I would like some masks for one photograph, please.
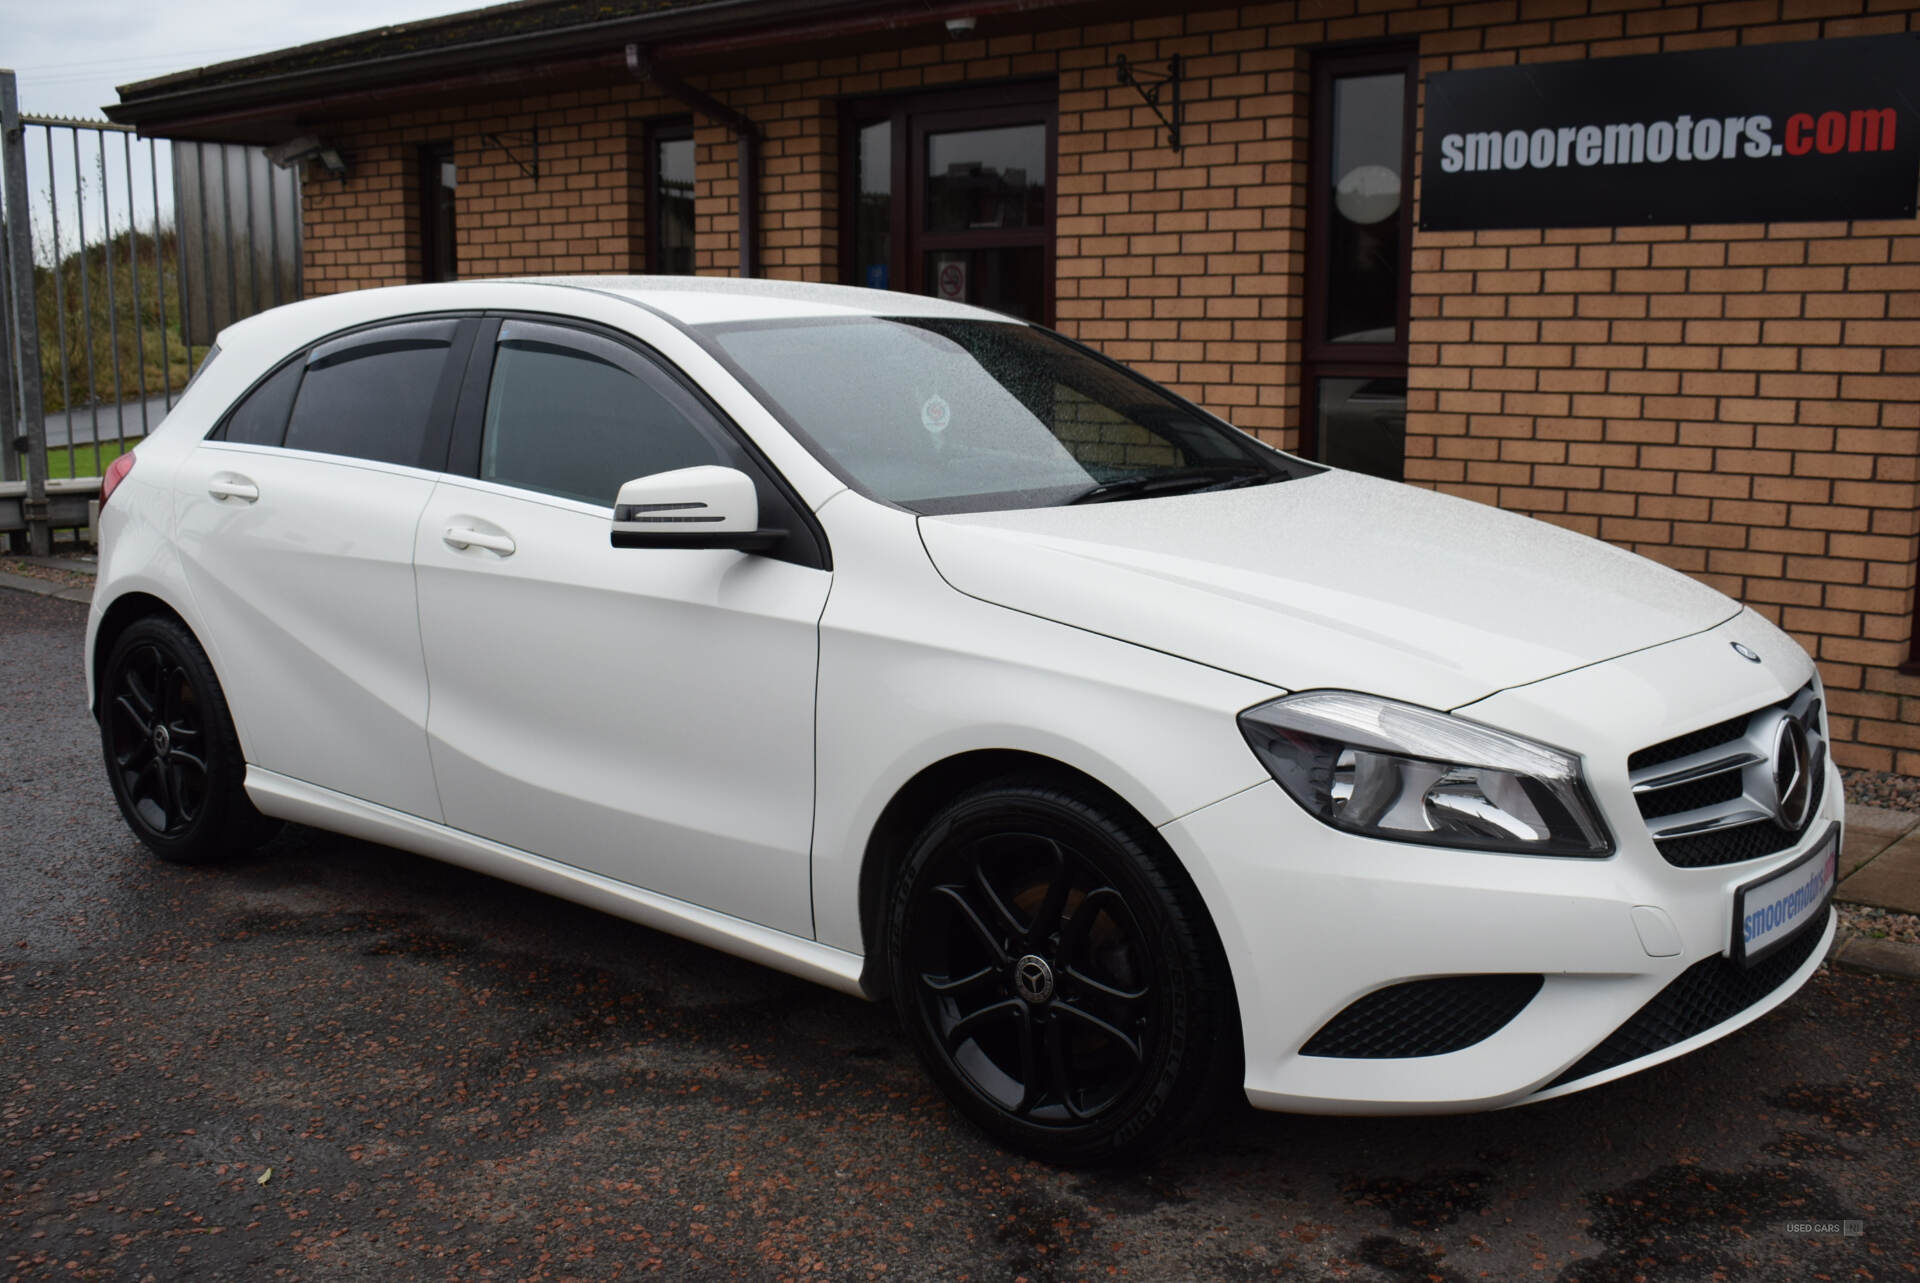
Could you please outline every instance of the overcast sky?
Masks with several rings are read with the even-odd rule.
[[[481,0],[223,0],[0,0],[0,64],[17,72],[21,109],[31,114],[98,118],[103,105],[117,101],[115,86],[227,60],[416,19],[482,7]]]

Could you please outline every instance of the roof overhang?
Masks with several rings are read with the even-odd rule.
[[[105,108],[109,120],[135,126],[143,136],[268,144],[330,122],[473,101],[511,89],[511,97],[623,80],[630,76],[624,51],[631,42],[647,50],[653,63],[684,74],[945,40],[949,19],[971,18],[979,25],[969,38],[1033,30],[1124,8],[1165,7],[1084,0],[919,0],[630,0],[586,5],[576,0],[523,1],[362,33],[122,86],[119,102]]]

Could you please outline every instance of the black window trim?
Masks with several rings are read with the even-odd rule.
[[[444,462],[457,404],[459,381],[448,378],[456,368],[463,369],[469,364],[482,314],[470,308],[453,311],[430,311],[380,318],[340,329],[312,339],[268,368],[231,401],[202,440],[227,444],[228,427],[241,406],[289,365],[299,364],[303,371],[300,382],[304,384],[305,370],[314,352],[362,334],[399,325],[446,321],[465,323],[457,327],[431,408],[419,463],[405,464],[350,455],[305,451],[299,453],[371,466],[413,468],[438,473],[445,471]],[[297,383],[289,403],[288,421],[281,424],[277,442],[236,443],[234,448],[283,450],[293,405],[297,403],[300,387]]]
[[[763,495],[762,523],[787,528],[790,536],[778,547],[762,555],[810,568],[832,571],[831,547],[818,519],[793,486],[741,428],[692,378],[643,340],[622,330],[577,317],[517,309],[487,311],[481,319],[488,324],[484,344],[476,342],[468,360],[443,471],[451,477],[545,499],[563,498],[479,478],[479,458],[488,390],[500,325],[515,320],[546,325],[609,341],[636,356],[707,416],[739,454]]]

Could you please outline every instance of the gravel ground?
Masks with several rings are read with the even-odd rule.
[[[1891,773],[1842,768],[1847,800],[1851,804],[1872,806],[1920,814],[1920,778]],[[1920,917],[1871,906],[1841,905],[1841,927],[1872,938],[1920,944]]]
[[[1920,777],[1901,775],[1895,773],[1843,768],[1842,773],[1847,801],[1852,804],[1867,805],[1920,814]]]
[[[290,830],[252,858],[223,868],[179,868],[152,861],[122,827],[107,794],[77,666],[84,610],[73,604],[0,591],[0,763],[0,1279],[678,1279],[1286,1280],[1433,1283],[1529,1278],[1584,1283],[1913,1279],[1920,1259],[1920,984],[1825,969],[1778,1011],[1694,1054],[1613,1084],[1522,1110],[1448,1118],[1305,1119],[1231,1108],[1181,1154],[1147,1168],[1086,1174],[1016,1160],[980,1140],[931,1090],[886,1011],[584,909],[393,850],[309,830]]]
[[[1874,906],[1840,905],[1842,927],[1873,939],[1886,939],[1920,945],[1920,916],[1902,913]]]

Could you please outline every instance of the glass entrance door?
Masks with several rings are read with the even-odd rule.
[[[848,283],[920,293],[968,303],[1040,323],[1051,323],[1053,309],[1054,97],[1051,87],[996,93],[972,106],[959,95],[860,106],[849,133],[851,181],[845,194],[852,215],[846,240],[843,277]]]

